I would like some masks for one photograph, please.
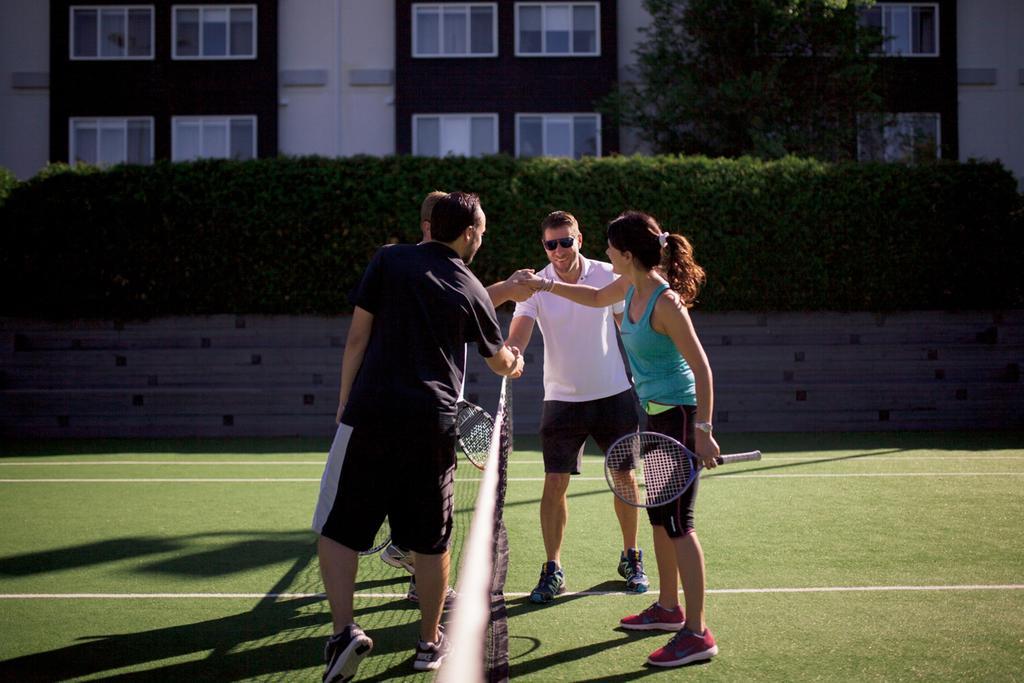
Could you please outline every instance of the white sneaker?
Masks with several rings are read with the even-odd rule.
[[[393,543],[390,544],[381,551],[380,556],[381,560],[392,567],[403,569],[411,574],[414,573],[413,556],[411,552],[403,549]]]
[[[450,586],[448,586],[445,595],[443,610],[447,611],[454,608],[457,595],[456,591]],[[406,598],[410,601],[417,604],[419,603],[419,598],[416,586],[415,576],[411,576],[410,583]]]

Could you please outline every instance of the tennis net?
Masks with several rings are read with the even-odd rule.
[[[436,679],[442,683],[459,683],[479,681],[495,682],[508,680],[508,643],[507,616],[504,592],[508,561],[508,540],[503,518],[503,512],[507,480],[507,462],[512,449],[512,398],[507,386],[507,379],[503,378],[487,462],[480,484],[468,536],[464,542],[459,566],[457,587],[458,601],[449,632],[452,649]]]

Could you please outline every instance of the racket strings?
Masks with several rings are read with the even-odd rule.
[[[643,475],[643,489],[647,504],[656,505],[671,501],[683,490],[690,477],[691,470],[688,457],[681,457],[676,451],[659,444],[644,452],[642,469]]]
[[[686,488],[692,475],[690,460],[682,450],[659,435],[642,432],[620,440],[608,451],[606,459],[606,474],[610,485],[616,495],[629,504],[644,507],[654,507],[671,501]]]
[[[457,421],[457,428],[459,441],[468,459],[480,468],[486,461],[493,431],[494,423],[490,415],[480,408],[467,405],[459,410]]]

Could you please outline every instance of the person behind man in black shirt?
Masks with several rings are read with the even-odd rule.
[[[389,519],[394,542],[415,552],[421,623],[414,667],[419,670],[438,669],[447,649],[440,621],[449,568],[449,541],[452,529],[456,402],[462,382],[464,344],[472,341],[495,374],[516,378],[522,374],[523,360],[517,349],[506,346],[488,293],[467,266],[481,245],[487,222],[477,196],[454,191],[439,200],[431,213],[431,240],[418,245],[394,245],[379,249],[366,270],[352,300],[355,306],[344,352],[338,410],[339,425],[322,478],[313,527],[319,534],[318,550],[321,572],[332,614],[334,633],[325,650],[326,668],[323,681],[350,680],[373,642],[353,620],[353,597],[359,551],[369,548],[386,515]]]

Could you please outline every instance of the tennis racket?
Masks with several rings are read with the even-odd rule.
[[[478,469],[483,470],[485,466],[490,446],[494,424],[493,417],[480,407],[465,400],[459,400],[457,408],[457,415],[456,430],[459,443],[468,460]]]
[[[697,477],[701,467],[700,461],[695,454],[674,438],[655,432],[637,432],[621,437],[608,449],[605,461],[605,474],[607,482],[612,491],[620,500],[634,507],[650,508],[660,506],[673,501],[682,495]],[[723,455],[716,458],[717,464],[761,460],[760,450],[751,452]]]
[[[359,552],[359,555],[371,555],[379,552],[389,545],[391,538],[389,519],[386,517],[377,532],[371,548]]]

